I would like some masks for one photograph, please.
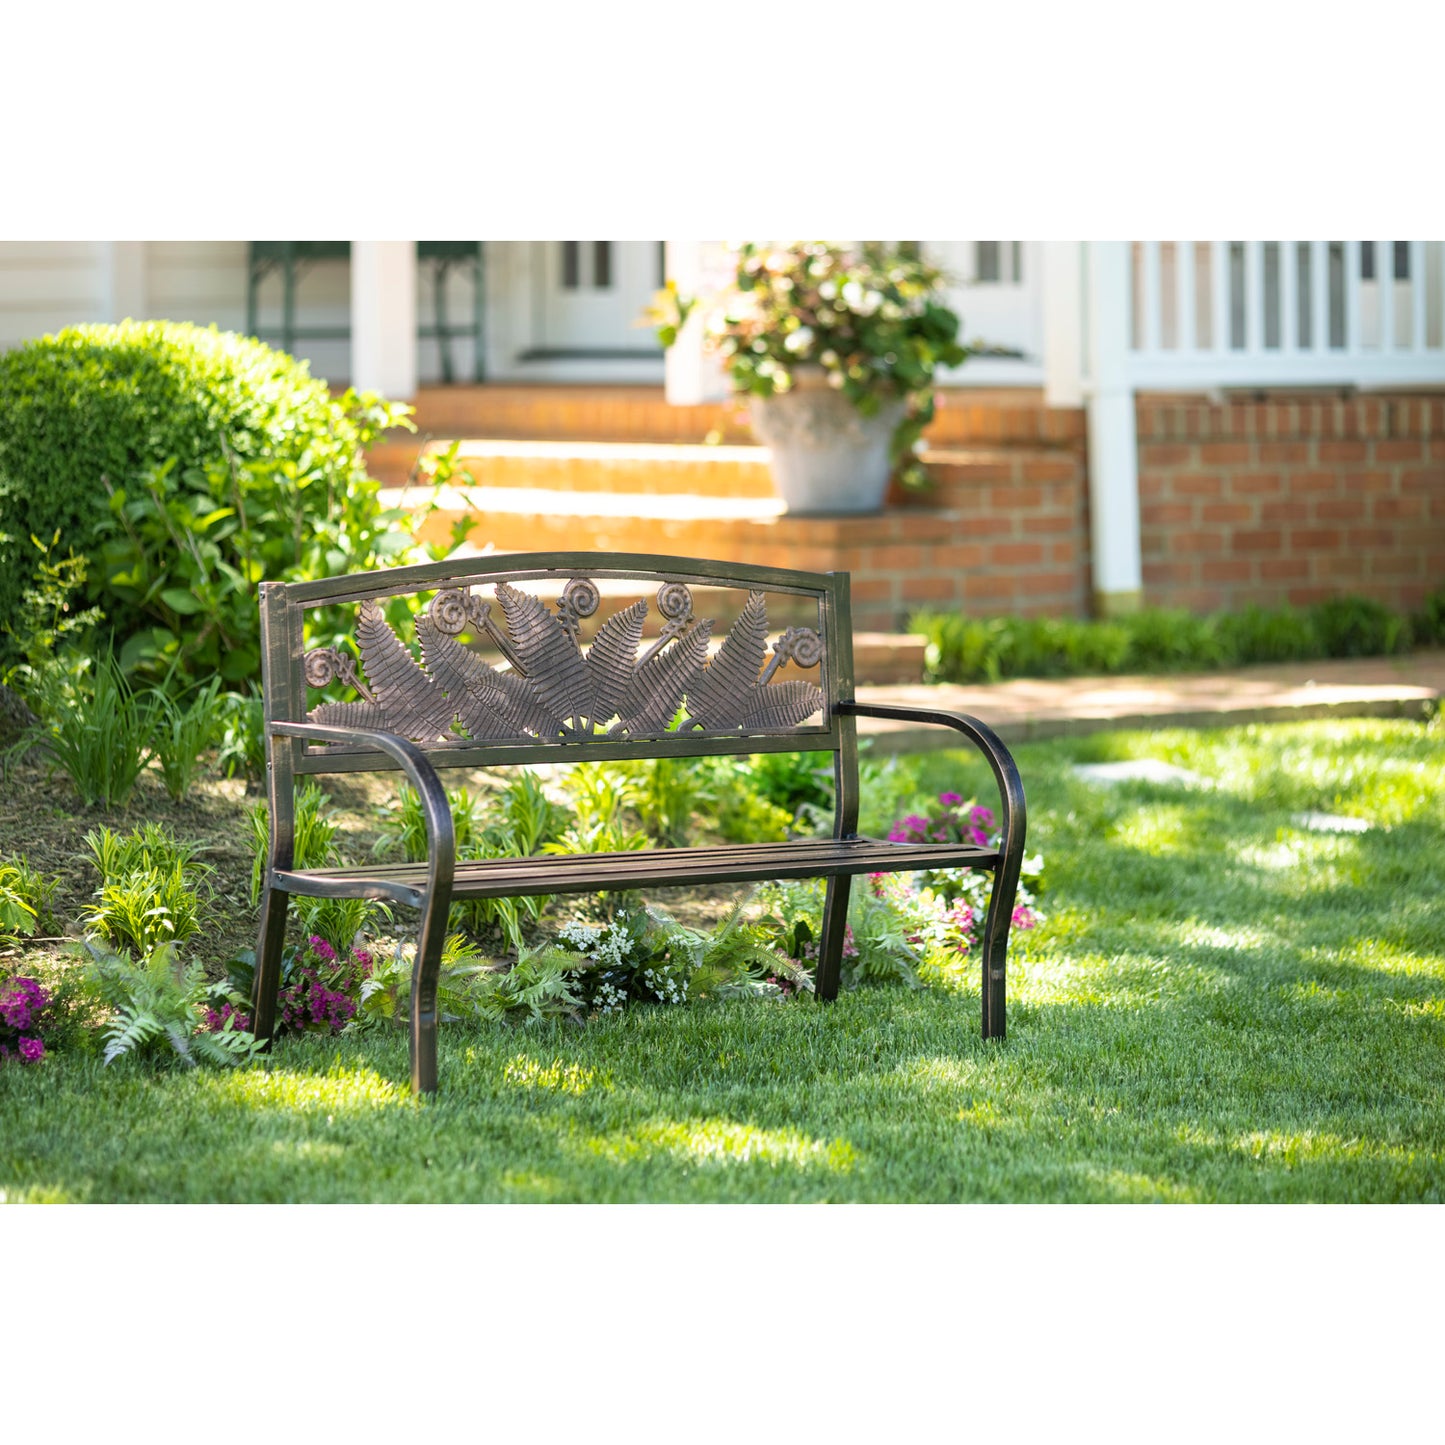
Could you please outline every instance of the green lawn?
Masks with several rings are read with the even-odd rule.
[[[98,1201],[1440,1201],[1445,1185],[1445,732],[1438,721],[1315,723],[1204,732],[1105,734],[1017,749],[1030,803],[1030,849],[1047,855],[1046,926],[1017,940],[1011,961],[1009,1038],[1000,1045],[979,1040],[977,993],[855,992],[828,1009],[807,1001],[644,1009],[582,1027],[442,1031],[440,1096],[423,1104],[410,1099],[404,1037],[282,1041],[269,1064],[237,1073],[165,1073],[56,1056],[37,1067],[0,1066],[0,1187],[8,1199]],[[1213,786],[1084,784],[1071,764],[1136,756],[1161,758],[1204,775]],[[965,754],[930,754],[918,764],[932,786],[985,789]],[[1364,833],[1312,833],[1290,819],[1307,809],[1356,816],[1374,825]]]

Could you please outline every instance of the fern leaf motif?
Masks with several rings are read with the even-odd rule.
[[[499,682],[499,674],[480,658],[438,628],[429,616],[422,614],[416,621],[416,633],[428,672],[444,690],[458,717],[472,740],[514,739],[525,736],[523,729],[505,715],[508,701]]]
[[[573,727],[580,730],[588,695],[586,665],[578,647],[558,620],[537,597],[523,593],[508,583],[497,583],[496,595],[502,607],[510,636],[538,700],[549,713],[572,721]]]
[[[616,730],[638,735],[665,730],[702,672],[707,659],[707,649],[713,626],[713,619],[703,619],[686,634],[636,668],[630,686],[619,707],[620,720]]]
[[[763,686],[756,686],[747,701],[739,722],[744,729],[786,729],[798,726],[823,707],[823,693],[814,685],[800,679]]]
[[[639,600],[606,620],[589,646],[586,661],[588,692],[585,715],[594,723],[606,723],[618,712],[631,684],[647,612],[647,602]]]
[[[324,724],[375,728],[427,743],[448,736],[456,712],[445,693],[415,661],[387,623],[377,603],[368,599],[361,604],[356,634],[366,676],[377,701],[320,705],[308,715],[310,721]]]
[[[688,697],[689,724],[709,731],[728,730],[739,726],[745,701],[756,688],[766,653],[767,628],[765,595],[760,592],[751,592],[747,603],[719,650],[690,690]]]

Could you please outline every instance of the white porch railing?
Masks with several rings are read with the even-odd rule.
[[[1135,242],[1131,244],[1129,371],[1138,389],[1284,385],[1394,386],[1445,382],[1445,277],[1441,242],[1409,241],[1361,241]]]

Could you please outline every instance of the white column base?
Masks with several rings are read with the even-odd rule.
[[[1088,450],[1093,589],[1096,604],[1107,598],[1102,615],[1114,615],[1131,596],[1136,611],[1142,590],[1136,425],[1133,393],[1128,390],[1092,395],[1087,404]]]
[[[416,247],[415,241],[352,241],[351,254],[351,384],[359,390],[378,392],[391,401],[409,401],[416,395],[418,371],[416,326],[417,286]]]

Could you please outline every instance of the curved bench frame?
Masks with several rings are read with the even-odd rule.
[[[452,817],[437,767],[796,750],[833,752],[836,806],[832,840],[667,850],[645,855],[592,855],[598,867],[625,870],[639,858],[660,860],[641,865],[651,881],[724,881],[769,876],[827,879],[816,979],[817,998],[827,1002],[837,996],[851,880],[856,873],[958,866],[995,872],[981,948],[983,1038],[1006,1035],[1006,955],[1024,848],[1027,807],[1014,758],[989,726],[966,715],[928,709],[862,704],[854,699],[847,574],[818,574],[662,557],[574,553],[473,559],[301,584],[262,583],[261,600],[270,838],[259,931],[253,1001],[255,1034],[266,1041],[273,1035],[287,909],[290,896],[390,898],[419,908],[419,930],[410,1006],[412,1088],[422,1094],[437,1089],[437,987],[449,909],[454,897],[597,890],[595,877],[582,884],[552,857],[491,861],[485,869],[457,863]],[[303,615],[306,608],[514,579],[551,580],[601,575],[755,589],[817,598],[820,616],[821,723],[782,728],[670,731],[634,737],[532,737],[480,743],[458,738],[420,742],[377,728],[307,721]],[[999,790],[1000,846],[888,844],[860,838],[856,718],[863,716],[939,725],[957,730],[984,754]],[[355,770],[402,772],[421,798],[428,842],[426,869],[299,870],[294,867],[295,783],[298,775]]]

